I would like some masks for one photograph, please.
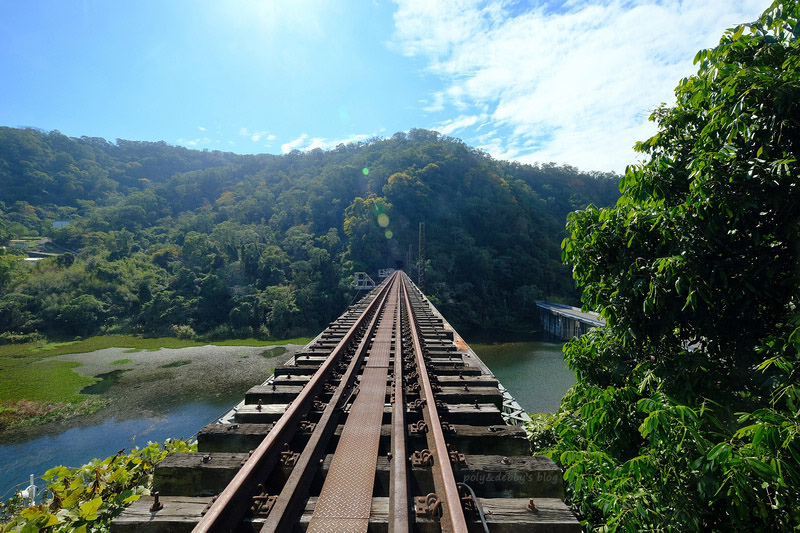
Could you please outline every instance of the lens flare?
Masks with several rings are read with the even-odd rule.
[[[367,176],[369,173],[369,169],[366,167],[365,166],[362,170],[363,175]]]
[[[385,235],[386,239],[392,239],[393,237],[393,233],[390,229],[386,229],[385,231]]]
[[[389,218],[387,214],[383,213],[382,213],[377,216],[377,221],[380,227],[385,228],[389,225]]]

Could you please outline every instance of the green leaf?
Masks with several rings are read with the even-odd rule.
[[[44,520],[39,519],[39,528],[45,529],[56,525],[60,523],[60,520],[54,515],[49,513],[44,516]]]
[[[82,486],[78,486],[66,493],[66,494],[62,499],[62,507],[71,507],[77,504],[81,497],[85,492],[85,488]]]
[[[124,504],[128,504],[133,502],[136,501],[141,498],[141,494],[132,494],[132,495],[125,498],[122,502]]]
[[[96,513],[97,511],[103,503],[102,498],[98,496],[92,500],[89,501],[81,505],[79,515],[82,519],[89,520],[95,520],[97,517]]]
[[[747,465],[760,476],[763,478],[766,478],[772,480],[778,477],[776,470],[771,467],[766,463],[758,459],[752,458],[745,458],[744,460]]]
[[[726,442],[722,442],[713,447],[707,454],[707,459],[714,460],[719,459],[723,461],[729,457],[731,452],[731,446]]]
[[[18,514],[27,520],[34,520],[39,517],[43,515],[43,511],[37,506],[29,507],[23,510]]]

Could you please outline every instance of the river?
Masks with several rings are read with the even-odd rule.
[[[562,352],[563,342],[555,342],[539,338],[488,343],[480,334],[473,343],[467,335],[465,340],[527,412],[552,413],[558,409],[562,397],[575,381],[575,377],[564,361]]]
[[[0,444],[0,502],[13,494],[13,488],[18,485],[27,485],[26,481],[31,473],[39,477],[48,469],[57,465],[78,466],[96,458],[102,458],[112,455],[122,448],[145,445],[148,441],[161,442],[168,438],[188,438],[206,424],[212,421],[241,399],[243,392],[235,395],[198,401],[196,396],[186,398],[185,403],[174,406],[162,415],[123,419],[110,418],[101,423],[85,427],[75,427],[54,435],[41,436],[21,442]],[[506,342],[492,342],[494,337],[483,334],[465,337],[467,341],[527,412],[554,412],[558,407],[561,397],[574,382],[574,376],[564,363],[561,351],[562,343],[528,339]],[[43,482],[38,479],[37,484],[42,487]]]
[[[169,438],[189,438],[204,426],[219,417],[241,398],[229,398],[225,404],[206,402],[186,403],[160,416],[119,420],[111,418],[98,425],[72,428],[58,434],[39,437],[27,441],[0,445],[0,502],[13,494],[13,488],[22,482],[27,487],[30,473],[40,477],[47,470],[57,465],[78,466],[86,463],[95,458],[103,458],[113,455],[122,448],[143,447],[149,442],[162,442]],[[37,485],[41,487],[45,483],[38,480]]]

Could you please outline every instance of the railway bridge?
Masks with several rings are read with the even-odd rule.
[[[509,408],[501,384],[404,273],[395,272],[334,322],[262,385],[250,389],[230,421],[207,426],[198,433],[198,453],[170,454],[155,470],[153,495],[138,500],[112,523],[112,532],[170,531],[359,532],[565,532],[580,531],[579,523],[563,502],[562,472],[550,459],[532,456],[525,431]]]

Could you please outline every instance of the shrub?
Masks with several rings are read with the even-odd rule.
[[[126,454],[123,449],[114,456],[101,460],[95,460],[81,467],[71,468],[60,466],[48,470],[42,478],[48,483],[39,506],[25,507],[23,500],[16,495],[0,505],[0,532],[23,531],[49,531],[54,532],[77,531],[107,531],[110,523],[125,507],[150,492],[153,468],[170,453],[196,451],[196,445],[191,445],[181,440],[168,440],[163,444],[151,443],[143,449],[135,448]]]
[[[192,340],[196,338],[196,334],[194,330],[191,326],[187,325],[173,325],[172,328],[173,335],[179,339]]]

